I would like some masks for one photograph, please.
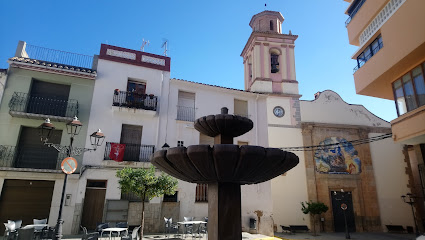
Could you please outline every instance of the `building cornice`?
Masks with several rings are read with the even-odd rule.
[[[275,38],[283,39],[287,39],[292,41],[294,42],[298,37],[298,35],[287,34],[283,34],[268,32],[260,32],[256,31],[258,32],[252,32],[240,56],[244,57],[251,44],[256,37]],[[284,44],[283,41],[282,44]]]
[[[74,77],[92,80],[95,80],[97,75],[96,73],[92,73],[76,72],[72,70],[62,69],[56,67],[52,67],[39,65],[30,64],[30,63],[15,62],[7,61],[10,65],[10,67],[15,68],[28,70],[46,73],[56,74],[61,75]]]

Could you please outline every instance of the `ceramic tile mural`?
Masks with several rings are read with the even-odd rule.
[[[353,146],[350,142],[343,138],[337,137],[330,137],[319,143],[319,145],[324,146],[318,148],[315,152],[314,158],[316,163],[316,171],[321,173],[332,174],[357,174],[361,173],[361,160],[359,159],[357,150]]]

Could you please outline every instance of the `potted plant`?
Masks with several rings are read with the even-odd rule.
[[[149,94],[150,99],[153,99],[154,95],[155,94]]]
[[[114,92],[115,95],[119,95],[120,91],[119,89],[115,89]]]

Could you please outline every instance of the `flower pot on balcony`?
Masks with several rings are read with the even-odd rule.
[[[150,99],[153,99],[154,95],[153,94],[149,94]]]
[[[119,89],[115,89],[114,92],[115,95],[119,95],[120,91]]]

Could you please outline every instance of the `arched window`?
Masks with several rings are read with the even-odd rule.
[[[270,30],[273,31],[273,22],[274,21],[270,20]]]
[[[271,53],[271,73],[275,73],[279,72],[279,55],[275,54],[276,53]]]

